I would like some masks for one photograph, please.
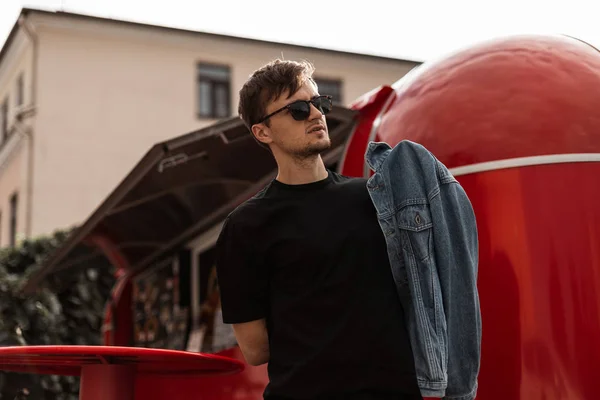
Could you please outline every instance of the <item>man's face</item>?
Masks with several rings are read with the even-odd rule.
[[[263,123],[256,126],[260,129],[254,129],[255,133],[260,141],[270,145],[274,154],[283,153],[294,158],[302,159],[317,155],[330,147],[331,143],[329,136],[325,117],[312,103],[309,117],[302,121],[296,121],[287,109],[269,118],[269,126]],[[287,99],[288,93],[284,92],[281,96],[267,105],[266,111],[267,115],[297,100],[309,100],[318,95],[317,90],[311,82],[306,82],[294,95]]]

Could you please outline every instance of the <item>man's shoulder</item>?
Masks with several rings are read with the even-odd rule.
[[[358,177],[343,175],[343,174],[331,171],[332,175],[333,181],[343,187],[361,187],[366,186],[368,179],[363,177]]]
[[[270,183],[260,190],[254,195],[241,203],[234,208],[226,217],[225,221],[230,224],[240,224],[247,220],[248,217],[255,214],[258,211],[265,208],[267,206],[264,201],[266,199],[266,195],[269,189]]]

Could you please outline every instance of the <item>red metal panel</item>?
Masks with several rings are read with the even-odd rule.
[[[352,109],[360,111],[360,120],[346,145],[344,156],[340,163],[340,171],[343,175],[352,176],[363,176],[364,166],[363,158],[367,148],[368,142],[374,138],[373,124],[378,118],[383,115],[384,108],[388,103],[389,96],[394,96],[394,92],[392,88],[388,86],[384,86],[365,94],[355,101],[351,106]]]
[[[582,400],[595,398],[595,381],[600,354],[600,347],[597,343],[600,336],[600,295],[598,291],[600,280],[600,185],[582,183],[596,181],[600,173],[600,163],[573,163],[535,166],[499,170],[458,177],[472,201],[479,225],[480,251],[479,287],[483,324],[482,364],[478,399],[488,400],[513,399],[541,400],[546,399]]]

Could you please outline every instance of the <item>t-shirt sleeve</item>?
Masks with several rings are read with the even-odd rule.
[[[268,307],[268,279],[265,267],[255,255],[254,250],[249,242],[251,235],[243,234],[229,216],[225,221],[223,227],[216,244],[216,268],[221,300],[223,322],[229,324],[241,323],[266,318]]]

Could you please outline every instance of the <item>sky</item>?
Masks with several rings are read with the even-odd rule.
[[[352,0],[295,1],[291,0],[168,0],[84,0],[0,0],[0,44],[4,42],[22,7],[27,7],[65,11],[187,29],[369,54],[419,61],[435,58],[477,42],[499,36],[527,33],[547,33],[572,35],[595,45],[600,45],[600,2],[593,0],[573,0],[569,2],[554,0],[505,0],[501,1],[479,0],[370,0],[352,4]]]

